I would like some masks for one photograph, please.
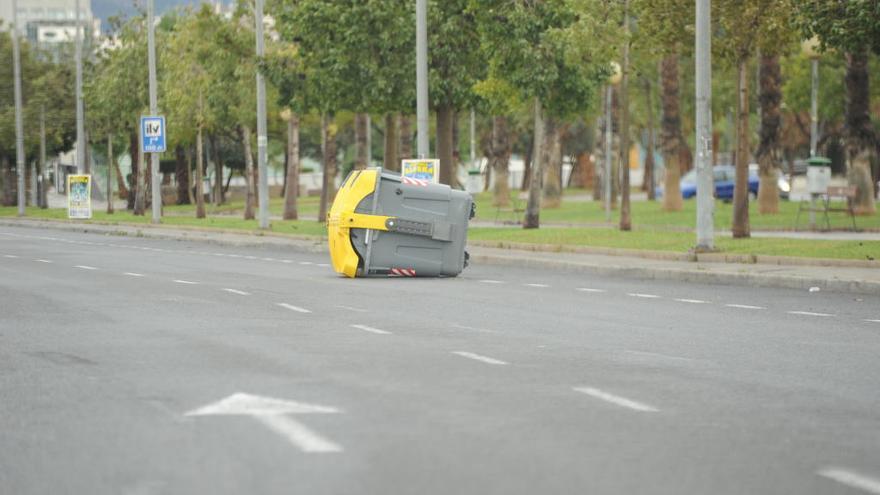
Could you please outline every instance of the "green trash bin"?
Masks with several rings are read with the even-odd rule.
[[[468,256],[465,251],[468,223],[475,213],[473,199],[468,193],[423,180],[404,177],[397,173],[385,171],[379,168],[352,171],[344,181],[328,214],[328,241],[334,269],[339,273],[349,277],[377,276],[434,277],[455,277],[467,266]]]

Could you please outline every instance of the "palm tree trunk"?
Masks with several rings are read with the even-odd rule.
[[[749,161],[749,114],[748,55],[740,58],[738,65],[737,90],[738,98],[737,125],[737,146],[736,173],[733,202],[732,234],[734,238],[750,238],[749,217],[748,165]]]
[[[250,140],[251,132],[249,126],[243,125],[238,127],[243,144],[245,157],[245,164],[246,196],[244,216],[244,220],[251,220],[255,218],[255,208],[256,198],[255,185],[254,164]]]
[[[493,205],[503,207],[509,206],[510,202],[509,173],[510,148],[509,133],[506,116],[494,116],[493,122],[490,157],[490,162],[488,168],[494,171],[493,201]]]
[[[867,51],[863,51],[846,54],[847,64],[845,80],[846,88],[846,112],[844,133],[846,138],[848,161],[848,175],[849,183],[856,186],[858,190],[853,207],[858,214],[869,215],[877,212],[874,200],[876,178],[872,179],[871,164],[878,162],[877,139],[870,117],[870,99]]]
[[[384,154],[384,168],[391,171],[401,171],[398,150],[398,138],[396,121],[396,117],[394,113],[388,113],[385,115]]]
[[[196,172],[195,176],[196,202],[196,218],[205,218],[206,216],[202,175],[204,170],[203,159],[203,133],[202,126],[198,124],[196,140],[196,161],[195,168]]]
[[[288,122],[288,136],[287,159],[288,165],[285,188],[285,203],[283,217],[286,220],[294,220],[298,218],[297,199],[299,188],[299,171],[300,167],[299,144],[299,127],[300,123],[298,114],[292,113],[291,117]]]
[[[761,125],[759,133],[760,140],[756,153],[756,158],[759,168],[759,176],[758,205],[760,214],[774,214],[779,212],[779,197],[777,181],[777,173],[779,166],[779,142],[781,89],[781,74],[778,55],[763,54],[760,58],[760,93],[759,100],[761,108]]]
[[[676,52],[664,57],[661,62],[661,103],[662,109],[660,143],[665,165],[665,171],[663,205],[664,211],[681,211],[683,207],[680,185],[681,172],[683,167],[681,150],[683,139],[681,128],[679,84],[679,56]]]
[[[544,139],[544,122],[542,112],[542,108],[540,98],[535,98],[534,121],[534,144],[532,152],[532,164],[530,168],[528,198],[523,227],[526,229],[539,228],[540,224],[540,202],[542,170],[542,142]]]
[[[456,177],[455,171],[456,165],[453,154],[453,117],[454,113],[452,107],[448,105],[444,105],[437,108],[436,115],[437,149],[437,153],[440,163],[440,168],[439,175],[440,183],[454,186]]]
[[[399,159],[413,159],[413,151],[412,120],[409,114],[401,114],[399,117]]]

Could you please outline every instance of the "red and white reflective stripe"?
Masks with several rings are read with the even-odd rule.
[[[391,275],[398,276],[415,277],[417,272],[413,269],[391,268]]]
[[[401,182],[404,184],[420,186],[425,187],[429,185],[429,181],[426,180],[413,178],[403,176]]]

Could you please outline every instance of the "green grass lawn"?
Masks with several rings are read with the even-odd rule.
[[[646,227],[674,230],[694,229],[696,214],[696,200],[686,200],[682,212],[667,212],[662,209],[662,202],[638,201],[631,203],[631,218],[634,229]],[[604,206],[601,202],[565,200],[560,208],[553,209],[541,208],[540,221],[549,223],[590,224],[605,224]],[[750,202],[750,227],[756,230],[794,230],[799,204],[796,202],[780,201],[780,213],[771,215],[762,215],[758,211],[756,202]],[[492,193],[482,193],[476,196],[477,208],[477,220],[495,222],[497,217],[499,222],[514,221],[519,217],[510,207],[500,210],[492,204]],[[729,230],[732,220],[733,204],[716,200],[715,216],[715,225],[717,230]],[[856,224],[858,228],[871,230],[880,229],[880,213],[869,216],[856,216]],[[846,213],[829,213],[832,228],[839,229],[851,228],[851,220]],[[808,229],[808,212],[802,212],[799,224],[799,229]],[[575,190],[566,195],[590,195],[591,191]],[[612,211],[612,218],[615,225],[619,220],[619,210]],[[525,200],[517,200],[519,208],[525,208]],[[511,197],[516,197],[519,192],[515,190]],[[821,214],[817,214],[817,222],[821,220]]]
[[[549,227],[526,230],[518,227],[506,228],[484,228],[469,229],[469,240],[505,243],[528,243],[644,250],[686,252],[695,245],[695,238],[693,233],[652,230],[641,230],[626,232],[608,228],[581,228]],[[880,259],[880,241],[836,241],[770,238],[733,239],[729,237],[715,237],[716,247],[723,253],[863,260]]]

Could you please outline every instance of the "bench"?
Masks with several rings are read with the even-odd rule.
[[[853,204],[858,192],[857,186],[829,186],[824,195],[822,195],[820,206],[814,207],[811,201],[807,200],[803,200],[800,202],[795,229],[798,227],[800,215],[802,211],[815,212],[822,212],[826,230],[831,230],[829,213],[848,213],[852,223],[852,231],[857,230],[855,219],[855,214],[853,208]],[[833,207],[831,203],[834,201],[845,201],[845,207]]]

